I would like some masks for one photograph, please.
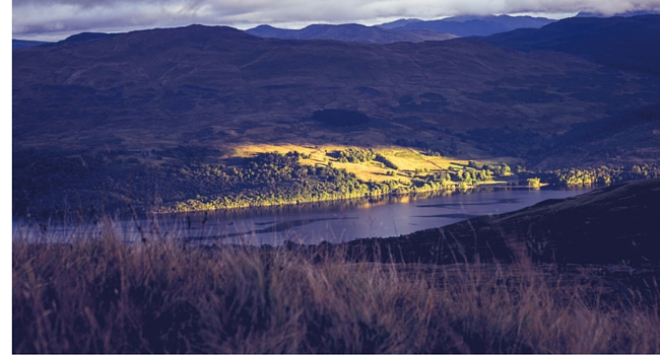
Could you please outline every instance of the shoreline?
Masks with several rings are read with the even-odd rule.
[[[586,193],[591,189],[564,190],[546,189],[510,189],[502,185],[472,189],[463,193],[456,191],[450,194],[425,193],[386,197],[328,201],[324,203],[310,203],[299,205],[285,205],[269,208],[236,209],[204,213],[194,212],[186,215],[163,214],[142,216],[132,219],[127,215],[116,215],[106,219],[100,219],[98,224],[77,221],[61,224],[58,219],[42,226],[38,221],[18,220],[14,225],[14,231],[18,235],[33,231],[36,238],[54,233],[64,237],[76,235],[88,229],[98,231],[106,230],[108,226],[122,236],[122,240],[138,241],[142,238],[157,240],[167,235],[178,234],[187,238],[205,240],[222,240],[222,244],[232,244],[246,242],[252,245],[279,245],[289,237],[303,244],[316,244],[322,241],[350,241],[354,239],[385,238],[414,233],[458,222],[462,220],[480,216],[507,212],[528,207],[548,199],[562,199]],[[346,223],[336,220],[355,219]],[[293,228],[293,234],[282,234]],[[435,207],[419,209],[415,207]],[[327,221],[319,224],[315,221]]]
[[[511,185],[508,183],[495,183],[491,184],[479,184],[475,186],[469,186],[465,188],[459,188],[457,183],[452,190],[446,189],[436,189],[420,191],[400,192],[392,192],[383,194],[359,196],[355,197],[335,198],[319,200],[297,201],[286,202],[277,204],[264,205],[237,206],[212,209],[203,209],[187,211],[150,211],[146,213],[154,215],[169,215],[210,212],[238,210],[252,209],[271,208],[318,203],[322,203],[346,201],[363,199],[380,198],[390,196],[412,196],[422,194],[430,194],[446,192],[449,193],[464,193],[468,191],[472,191],[491,188],[493,189],[532,190],[553,186],[548,183],[543,183],[538,186],[516,185]]]

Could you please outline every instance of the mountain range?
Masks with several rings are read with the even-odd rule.
[[[628,11],[608,16],[601,13],[593,12],[579,12],[575,17],[597,17],[601,18],[610,17],[629,17],[647,15],[655,15],[660,14],[656,11],[647,11],[642,10],[638,11]]]
[[[548,19],[525,16],[514,17],[505,15],[498,16],[470,16],[454,17],[432,21],[424,21],[417,19],[402,19],[375,26],[368,26],[357,24],[342,24],[338,25],[314,24],[298,30],[277,28],[269,25],[262,25],[244,31],[257,37],[270,38],[307,40],[320,39],[365,43],[372,43],[383,44],[399,42],[407,42],[440,41],[468,35],[478,35],[482,36],[526,27],[537,28],[553,21]],[[12,50],[24,49],[51,43],[52,42],[33,41],[14,39],[12,43]],[[87,32],[69,37],[65,41],[79,41],[109,35],[104,33],[91,33]]]
[[[551,138],[571,130],[575,124],[605,120],[657,103],[660,96],[656,40],[660,34],[659,16],[603,19],[581,18],[562,20],[537,30],[519,30],[491,37],[432,42],[379,45],[318,40],[310,41],[262,39],[228,27],[191,26],[182,28],[146,30],[108,36],[81,35],[57,44],[13,52],[13,146],[62,145],[77,147],[121,146],[128,149],[175,144],[183,141],[200,145],[223,146],[248,142],[337,143],[352,145],[383,145],[415,137],[416,145],[456,156],[473,157],[498,155],[484,148],[514,134],[520,152],[539,147],[539,137]],[[350,126],[336,125],[310,120],[315,112],[328,109],[339,109],[366,115],[364,123]],[[655,159],[653,148],[638,159]],[[626,162],[629,151],[619,157]]]
[[[450,162],[473,160],[480,164],[542,169],[545,179],[573,178],[576,173],[552,173],[550,169],[597,168],[618,180],[621,165],[638,177],[653,170],[660,158],[660,82],[656,57],[660,15],[623,18],[578,18],[559,21],[538,29],[519,30],[497,35],[415,43],[370,44],[329,40],[290,40],[259,38],[229,27],[192,26],[114,34],[82,33],[63,41],[12,52],[12,146],[13,202],[17,213],[51,213],[63,204],[84,207],[90,214],[105,206],[148,208],[216,198],[194,186],[226,186],[225,182],[246,171],[244,153],[276,149],[319,151],[321,165],[330,150],[388,148]],[[271,198],[272,194],[245,190],[238,179],[230,192],[248,198]],[[343,176],[328,163],[313,173]],[[295,186],[317,186],[315,175]],[[400,175],[410,178],[419,174],[408,169]],[[285,173],[276,166],[271,173]],[[390,171],[379,171],[376,179]]]
[[[399,42],[411,42],[436,41],[456,38],[457,36],[451,34],[428,30],[394,31],[378,27],[369,27],[357,24],[327,25],[311,25],[299,30],[283,29],[276,28],[268,25],[263,25],[244,31],[247,33],[264,38],[297,39],[309,40],[316,39],[322,39],[366,43],[377,43],[381,44]]]
[[[438,20],[425,21],[417,19],[402,19],[372,27],[356,24],[328,25],[319,24],[311,25],[299,30],[277,28],[267,25],[263,25],[247,30],[247,33],[264,38],[295,39],[303,40],[326,39],[352,42],[371,43],[418,42],[443,40],[466,36],[485,36],[521,28],[539,28],[554,21],[549,19],[526,16],[515,16],[502,15],[498,16],[468,16],[454,17]]]
[[[555,21],[553,20],[541,17],[500,15],[498,16],[461,16],[453,17],[437,20],[400,22],[401,26],[393,27],[392,29],[401,31],[420,30],[429,30],[446,33],[450,33],[460,37],[475,36],[488,36],[496,33],[507,32],[515,29],[524,28],[539,28]],[[391,25],[392,23],[384,25]]]

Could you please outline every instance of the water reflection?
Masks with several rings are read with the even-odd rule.
[[[241,243],[254,245],[265,244],[280,244],[286,241],[309,244],[325,241],[339,242],[362,238],[396,236],[430,228],[439,227],[477,216],[497,214],[518,210],[548,199],[559,199],[586,193],[587,189],[560,190],[504,189],[488,188],[474,193],[444,193],[397,196],[281,206],[265,208],[241,209],[202,213],[158,215],[141,219],[115,219],[111,227],[126,240],[135,241],[146,238],[179,238],[205,243]],[[108,228],[106,223],[73,226],[59,225],[49,226],[47,232],[35,228],[37,235],[54,234],[73,235],[76,230],[82,235],[100,235],[101,229]],[[21,228],[18,223],[14,223],[14,230]]]
[[[237,237],[248,237],[255,234],[272,233],[286,231],[292,228],[302,226],[316,222],[343,219],[358,219],[355,217],[347,217],[343,218],[324,218],[304,220],[294,220],[279,223],[275,221],[268,222],[254,223],[256,225],[263,225],[276,224],[273,226],[256,230],[252,230],[244,232],[213,236],[211,235],[195,237],[190,237],[184,238],[188,241],[196,241],[217,239]]]
[[[417,207],[431,207],[450,208],[454,207],[459,208],[463,208],[464,206],[473,205],[485,205],[492,204],[492,205],[512,203],[518,203],[521,201],[518,199],[500,199],[495,201],[489,202],[483,202],[471,204],[470,203],[460,204],[453,203],[428,205],[420,205]]]
[[[411,217],[420,218],[448,218],[467,219],[477,217],[480,215],[468,214],[454,213],[452,214],[445,214],[429,215],[413,216]],[[428,207],[426,206],[418,206],[421,207]]]

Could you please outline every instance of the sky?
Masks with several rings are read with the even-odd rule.
[[[611,15],[628,11],[654,10],[660,12],[660,0],[350,0],[43,0],[12,0],[12,37],[18,39],[56,41],[81,32],[124,32],[141,29],[184,26],[195,23],[209,25],[226,25],[242,29],[252,28],[260,24],[270,24],[277,27],[290,28],[301,28],[312,23],[358,23],[370,25],[391,21],[400,18],[418,18],[427,20],[459,15],[528,14],[558,19],[573,16],[581,11]]]

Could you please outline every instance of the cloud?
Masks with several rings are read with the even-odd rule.
[[[12,30],[14,38],[60,39],[72,34],[84,31],[116,32],[147,28],[180,26],[196,23],[212,25],[228,25],[240,28],[246,28],[265,23],[288,27],[293,24],[324,23],[343,23],[352,22],[372,24],[379,20],[406,17],[429,19],[447,16],[472,14],[477,15],[508,13],[576,13],[580,11],[597,12],[609,15],[630,11],[652,10],[660,12],[660,0],[442,0],[436,1],[418,0],[197,0],[14,0],[12,4]]]

